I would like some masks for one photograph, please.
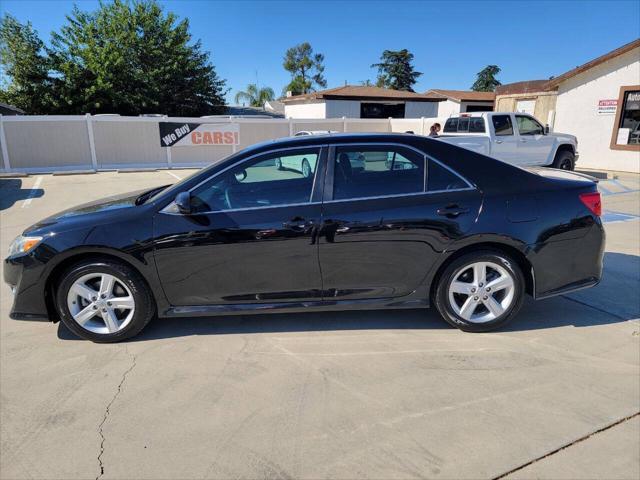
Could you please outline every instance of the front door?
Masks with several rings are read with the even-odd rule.
[[[537,120],[527,115],[515,115],[519,138],[518,149],[520,153],[520,157],[525,165],[544,165],[550,162],[549,156],[553,148],[554,138],[544,134],[544,128]]]
[[[321,212],[320,198],[314,202],[314,186],[321,181],[320,167],[323,163],[323,148],[305,147],[261,154],[243,161],[205,181],[191,191],[192,215],[159,212],[154,219],[155,257],[159,275],[168,300],[174,306],[286,302],[302,300],[321,300],[321,279],[316,238]],[[303,171],[285,167],[295,160],[302,165],[302,158],[312,169],[311,175],[304,176]]]
[[[444,249],[471,227],[480,206],[480,194],[462,179],[432,160],[428,160],[428,175],[425,175],[426,155],[407,147],[395,145],[336,146],[328,167],[322,227],[320,231],[320,259],[325,299],[343,300],[400,297],[410,294],[418,288]]]

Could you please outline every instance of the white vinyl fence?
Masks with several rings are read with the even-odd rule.
[[[88,115],[82,116],[0,116],[0,172],[21,172],[32,173],[83,170],[95,171],[121,169],[198,167],[217,162],[234,152],[259,142],[290,136],[302,130],[330,130],[340,132],[400,132],[411,131],[417,134],[428,134],[430,126],[436,122],[444,124],[444,119],[430,118],[402,119],[354,119],[348,118],[322,119],[205,118],[93,116]],[[225,145],[186,147],[161,147],[158,123],[166,121],[180,123],[220,123],[229,122],[239,124],[240,145]]]

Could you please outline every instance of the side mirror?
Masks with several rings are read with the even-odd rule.
[[[550,132],[550,128],[548,124],[547,123],[544,127],[543,132],[544,135],[548,135]]]
[[[180,214],[191,214],[191,198],[189,192],[180,192],[175,196],[174,202]]]

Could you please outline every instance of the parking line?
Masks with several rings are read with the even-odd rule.
[[[179,176],[170,171],[166,171],[164,172],[168,174],[169,175],[170,175],[179,180],[182,180],[182,177]]]
[[[43,180],[43,176],[38,176],[40,177],[37,177],[35,182],[30,191],[28,196],[24,201],[21,206],[21,208],[25,208],[29,206],[35,197],[40,186]]]

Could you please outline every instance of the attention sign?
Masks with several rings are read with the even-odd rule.
[[[618,100],[616,99],[603,99],[599,100],[597,114],[615,114],[616,112]]]
[[[159,122],[160,143],[162,147],[200,146],[233,145],[239,145],[239,125],[231,123],[222,123],[218,124],[204,123],[189,123]]]

